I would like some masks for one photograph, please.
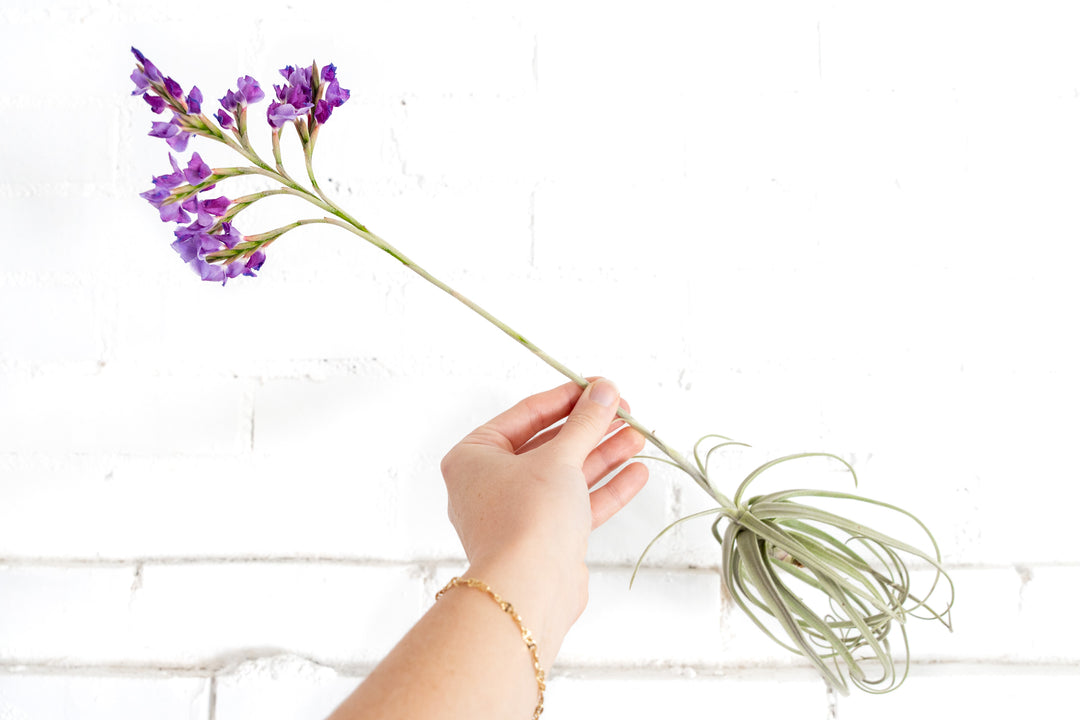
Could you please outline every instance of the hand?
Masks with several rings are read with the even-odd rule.
[[[549,663],[566,632],[584,609],[587,599],[587,572],[584,561],[589,533],[627,504],[645,484],[649,472],[640,462],[627,465],[603,486],[590,492],[596,484],[643,448],[644,437],[614,418],[619,402],[617,389],[610,381],[598,379],[584,391],[572,383],[527,398],[468,435],[446,455],[441,464],[449,495],[449,515],[472,565],[470,572],[496,587],[529,619],[524,608],[528,605],[535,616],[529,622],[544,623]]]
[[[542,667],[549,670],[566,632],[584,609],[587,596],[587,573],[584,560],[589,533],[621,509],[646,483],[648,472],[639,462],[625,466],[605,486],[589,491],[643,447],[643,436],[613,420],[620,401],[614,384],[596,379],[584,393],[573,383],[530,397],[471,433],[448,453],[441,464],[449,495],[449,514],[471,563],[466,575],[486,582],[517,610],[536,642]],[[532,659],[513,623],[499,607],[477,590],[456,588],[436,603],[333,715],[332,719],[444,717],[492,718],[527,717],[537,702],[537,682]]]

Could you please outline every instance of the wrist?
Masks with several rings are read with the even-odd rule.
[[[585,608],[588,594],[588,573],[584,562],[553,564],[535,553],[503,552],[494,556],[475,560],[463,576],[475,578],[491,586],[503,599],[512,604],[538,645],[541,664],[545,672],[552,666],[566,634]]]

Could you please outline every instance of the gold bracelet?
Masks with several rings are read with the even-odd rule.
[[[466,578],[454,577],[442,589],[437,592],[435,598],[437,602],[448,590],[454,587],[463,586],[480,590],[492,598],[499,606],[505,612],[512,618],[520,631],[522,638],[532,657],[538,688],[538,702],[533,714],[533,720],[538,720],[544,710],[544,692],[546,688],[545,673],[541,666],[539,656],[538,647],[530,632],[525,626],[523,620],[510,603],[506,601],[484,582],[473,578]]]

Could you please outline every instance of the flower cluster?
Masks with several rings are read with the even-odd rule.
[[[217,111],[215,117],[223,129],[233,129],[234,122],[243,125],[243,118],[247,105],[261,101],[265,96],[258,83],[249,75],[238,79],[238,91],[229,90],[224,97],[220,99],[221,109]]]
[[[335,107],[339,107],[350,97],[350,92],[341,87],[336,77],[336,67],[331,63],[320,70],[314,65],[303,67],[287,66],[279,72],[288,82],[284,85],[274,85],[276,100],[270,104],[267,110],[267,118],[272,128],[279,129],[288,122],[301,122],[306,118],[308,122],[308,128],[313,131],[317,124],[325,124]]]
[[[161,138],[176,152],[185,152],[190,136],[197,135],[228,145],[253,163],[253,167],[212,170],[196,152],[183,170],[170,152],[172,172],[152,178],[152,189],[139,194],[158,210],[161,220],[178,224],[172,246],[203,280],[223,282],[239,275],[253,276],[265,260],[265,247],[285,230],[244,237],[230,221],[239,212],[265,196],[289,192],[304,194],[282,168],[277,143],[280,127],[293,121],[310,156],[316,130],[328,120],[333,110],[348,100],[350,92],[339,85],[335,65],[299,67],[289,66],[280,71],[288,83],[274,87],[276,99],[268,108],[267,118],[273,132],[276,172],[254,152],[247,137],[246,118],[247,107],[266,98],[258,82],[248,74],[237,79],[237,89],[226,91],[213,120],[202,114],[203,93],[195,86],[186,95],[179,83],[162,72],[137,49],[131,48],[138,64],[131,76],[136,88],[132,95],[140,94],[156,115],[171,110],[172,118],[167,122],[153,122],[149,136]],[[281,182],[285,189],[260,193],[233,201],[223,196],[206,199],[200,193],[214,189],[216,182],[231,176],[255,173],[266,174]]]
[[[208,199],[201,197],[200,193],[214,189],[216,180],[220,179],[202,159],[198,153],[193,154],[185,169],[181,169],[170,152],[169,158],[174,172],[152,178],[153,188],[139,195],[159,210],[162,222],[173,222],[179,225],[174,231],[176,239],[171,245],[203,280],[224,282],[229,278],[243,274],[253,276],[265,260],[265,254],[260,248],[248,253],[240,253],[238,259],[223,265],[214,263],[215,254],[236,249],[245,239],[226,218],[233,206],[233,202],[223,196]]]
[[[132,95],[141,94],[155,114],[162,114],[167,107],[173,111],[173,118],[168,122],[154,122],[149,135],[165,139],[171,148],[178,152],[183,152],[194,129],[184,120],[190,115],[198,116],[201,110],[202,94],[197,85],[185,96],[179,83],[170,77],[165,77],[156,66],[136,49],[131,48],[137,60],[137,67],[130,77],[137,87]]]

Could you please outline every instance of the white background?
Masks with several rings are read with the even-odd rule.
[[[700,490],[660,465],[642,496],[593,538],[591,606],[567,640],[549,688],[547,718],[562,719],[751,710],[770,717],[894,718],[943,714],[960,701],[972,717],[1061,716],[1080,677],[1080,625],[1070,620],[1080,582],[1080,545],[1075,540],[1080,345],[1076,339],[1080,164],[1080,30],[1071,3],[663,2],[181,2],[6,0],[0,10],[0,60],[4,69],[0,162],[0,718],[318,718],[329,712],[416,619],[463,560],[447,519],[438,459],[465,432],[518,399],[563,381],[528,352],[381,253],[334,228],[302,228],[273,245],[260,278],[201,284],[170,250],[171,232],[136,194],[169,168],[165,143],[146,136],[153,114],[131,91],[132,44],[186,88],[198,83],[209,111],[240,74],[253,74],[268,90],[285,64],[334,62],[352,97],[324,127],[315,163],[327,190],[375,231],[576,370],[615,378],[641,420],[683,451],[708,431],[734,435],[756,447],[724,462],[717,480],[730,491],[761,458],[807,450],[838,452],[858,468],[862,493],[912,509],[934,529],[958,587],[954,634],[927,622],[913,626],[910,682],[890,696],[830,698],[811,671],[764,640],[719,591],[718,552],[705,524],[689,524],[657,545],[632,592],[625,587],[639,551],[667,522],[707,506]],[[236,221],[250,235],[313,211],[273,198]],[[783,481],[848,489],[846,476],[811,462]],[[191,146],[217,167],[237,160],[196,139]],[[256,147],[268,155],[262,105],[251,111]]]

